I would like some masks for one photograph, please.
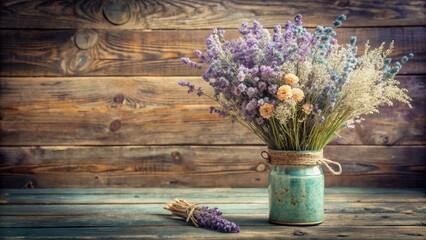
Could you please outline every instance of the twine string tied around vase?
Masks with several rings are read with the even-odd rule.
[[[323,165],[334,175],[340,175],[342,172],[342,168],[341,164],[335,161],[330,160],[323,157],[323,151],[311,151],[313,152],[305,151],[281,151],[273,150],[269,149],[268,151],[262,151],[261,155],[264,159],[268,161],[269,164],[274,165],[283,165],[302,166],[306,166]],[[333,169],[331,165],[337,166],[338,170]]]

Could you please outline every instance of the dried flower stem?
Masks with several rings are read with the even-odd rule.
[[[196,227],[199,227],[198,223],[195,217],[194,218],[194,213],[197,204],[191,204],[186,201],[182,199],[176,199],[175,201],[171,202],[166,205],[165,209],[171,211],[173,215],[178,216],[184,218],[187,222],[191,221]]]

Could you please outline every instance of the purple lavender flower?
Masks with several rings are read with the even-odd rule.
[[[199,96],[199,97],[203,95],[204,94],[202,89],[200,86],[197,90],[197,96]]]
[[[202,51],[198,50],[196,50],[196,54],[201,61],[205,63],[208,63],[208,59],[207,58],[203,53]]]
[[[269,94],[274,95],[276,94],[277,90],[277,85],[273,84],[273,85],[268,86],[268,90]]]
[[[240,96],[242,92],[238,87],[233,87],[232,89],[232,93],[236,96]]]
[[[259,74],[259,67],[256,65],[254,66],[248,70],[248,75],[249,73],[251,77],[254,78],[253,80],[255,80],[255,77],[256,79],[258,72]]]
[[[219,231],[229,233],[236,233],[240,232],[239,226],[234,223],[227,220],[222,217],[222,213],[216,208],[200,207],[196,207],[192,204],[182,199],[177,199],[172,202],[168,203],[165,208],[173,213],[171,214],[177,216],[184,218],[188,223],[189,219],[196,227],[201,227],[208,228]]]
[[[247,95],[251,98],[256,94],[257,90],[255,88],[251,87],[250,86],[247,90]]]
[[[223,29],[219,29],[218,31],[217,29],[217,34],[220,42],[224,43],[225,42],[224,33],[225,35],[225,30]]]
[[[297,26],[301,26],[302,24],[302,15],[301,14],[297,14],[294,18],[295,23]]]
[[[274,28],[274,32],[273,41],[275,42],[279,42],[282,32],[282,29],[280,25],[276,25]]]
[[[259,92],[260,92],[264,91],[267,87],[267,84],[264,82],[259,82],[258,85]]]
[[[210,107],[210,113],[217,113],[220,117],[224,117],[228,116],[228,113],[223,110],[219,109],[215,108],[217,107],[211,106]]]
[[[255,99],[253,99],[247,104],[245,109],[248,111],[252,111],[256,109],[257,107],[257,100]]]
[[[201,69],[201,65],[197,63],[192,61],[188,58],[181,58],[181,60],[184,64],[188,65],[193,68],[200,69]]]
[[[265,79],[267,79],[272,76],[274,71],[272,67],[270,66],[266,66],[264,65],[260,67],[261,76]]]
[[[189,94],[193,92],[195,88],[195,86],[189,82],[179,81],[178,83],[179,85],[184,87],[188,87],[188,89],[187,93]]]
[[[201,227],[208,228],[219,231],[230,233],[236,233],[240,232],[240,230],[239,226],[234,223],[227,220],[222,217],[222,213],[215,208],[202,207],[197,209],[197,213],[195,214],[197,222],[198,222]]]
[[[242,35],[246,35],[250,32],[250,28],[249,30],[247,22],[243,22],[241,25],[240,29],[239,27],[239,31]]]
[[[245,91],[247,87],[244,83],[240,83],[242,84],[239,84],[237,88],[242,92],[246,92]]]
[[[263,125],[265,123],[265,119],[263,117],[259,117],[255,119],[256,123],[259,125]]]

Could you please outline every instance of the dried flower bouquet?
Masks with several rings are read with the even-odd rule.
[[[206,96],[217,102],[219,106],[211,106],[210,112],[231,117],[253,132],[272,149],[283,150],[321,150],[344,128],[353,128],[354,124],[363,120],[365,115],[377,112],[379,107],[386,104],[390,105],[395,100],[411,105],[406,89],[400,88],[395,76],[408,59],[414,57],[411,53],[395,63],[388,57],[393,48],[393,42],[386,48],[384,42],[379,48],[371,49],[367,41],[363,55],[358,55],[356,43],[357,38],[352,36],[349,43],[341,45],[337,43],[335,28],[340,26],[347,18],[343,15],[339,16],[330,27],[318,26],[312,34],[302,25],[302,16],[299,14],[294,17],[294,22],[287,21],[283,28],[279,25],[275,26],[272,34],[255,20],[250,28],[247,23],[243,23],[239,29],[242,37],[229,41],[225,39],[223,30],[214,29],[212,34],[206,40],[207,51],[203,52],[198,49],[196,52],[201,62],[208,66],[202,77],[214,90],[212,97],[189,82],[179,82],[181,86],[188,87],[188,93],[196,92],[198,96]],[[182,58],[182,62],[194,68],[201,68],[200,64],[187,58]]]

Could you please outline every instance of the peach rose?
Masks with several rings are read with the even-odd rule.
[[[293,94],[292,95],[292,90],[290,86],[286,85],[282,85],[284,86],[279,87],[277,91],[277,96],[279,100],[283,101],[291,98]]]
[[[284,80],[287,84],[292,85],[297,84],[299,82],[299,78],[295,75],[290,73],[288,75],[287,73],[284,77]]]
[[[294,101],[299,102],[303,100],[304,96],[304,94],[302,90],[298,88],[293,88],[292,91],[293,95],[292,96],[293,100],[296,100]]]
[[[309,103],[306,103],[302,105],[302,111],[307,114],[310,114],[311,113],[313,109],[313,105]]]
[[[269,119],[273,114],[274,109],[274,105],[267,103],[263,104],[259,109],[260,115],[264,118]]]

